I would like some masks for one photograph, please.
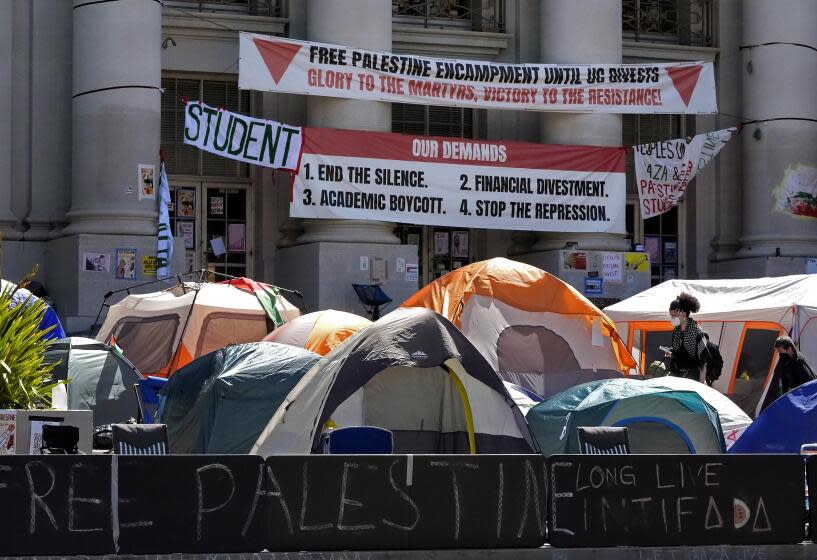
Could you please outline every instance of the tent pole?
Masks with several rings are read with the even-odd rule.
[[[477,453],[476,448],[474,429],[472,412],[467,393],[461,381],[455,372],[450,367],[446,366],[453,383],[457,389],[463,405],[465,416],[469,445],[470,454],[474,455]]]

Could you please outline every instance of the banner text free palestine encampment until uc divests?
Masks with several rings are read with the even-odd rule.
[[[245,33],[240,33],[239,88],[244,89],[381,101],[494,109],[572,112],[710,114],[717,113],[713,64],[708,62],[639,64],[589,64],[577,65],[535,64],[510,64],[435,58],[371,51],[343,46]]]

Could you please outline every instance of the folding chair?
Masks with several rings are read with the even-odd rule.
[[[626,427],[577,427],[580,453],[595,455],[626,454],[630,454],[630,446],[628,436],[628,432]]]
[[[359,299],[363,305],[367,313],[373,321],[377,321],[381,315],[381,308],[392,302],[392,300],[382,289],[378,284],[353,284],[352,285]]]
[[[40,452],[42,454],[79,454],[78,448],[79,436],[79,427],[68,425],[50,425],[46,424],[42,426],[42,442]]]
[[[169,449],[166,424],[111,424],[113,450],[114,454],[127,455],[168,455]]]
[[[150,424],[158,422],[162,405],[162,400],[159,395],[161,390],[167,383],[167,378],[155,377],[151,376],[140,380],[134,385],[139,411],[139,419],[146,424]]]
[[[393,454],[393,435],[391,431],[382,428],[363,426],[354,426],[335,429],[323,434],[324,454]]]

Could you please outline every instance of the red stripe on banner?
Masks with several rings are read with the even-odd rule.
[[[626,148],[621,147],[611,147],[537,144],[533,143],[485,141],[459,138],[424,136],[390,133],[314,128],[303,128],[303,153],[330,156],[368,158],[388,160],[413,161],[477,166],[594,172],[625,173]]]

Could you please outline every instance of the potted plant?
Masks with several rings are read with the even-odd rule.
[[[49,342],[45,337],[48,331],[40,331],[39,326],[45,310],[45,304],[40,300],[27,299],[20,303],[13,302],[14,291],[18,288],[9,282],[0,292],[0,409],[43,409],[51,407],[52,388],[58,384],[51,381],[51,372],[56,364],[45,364],[44,354]]]

